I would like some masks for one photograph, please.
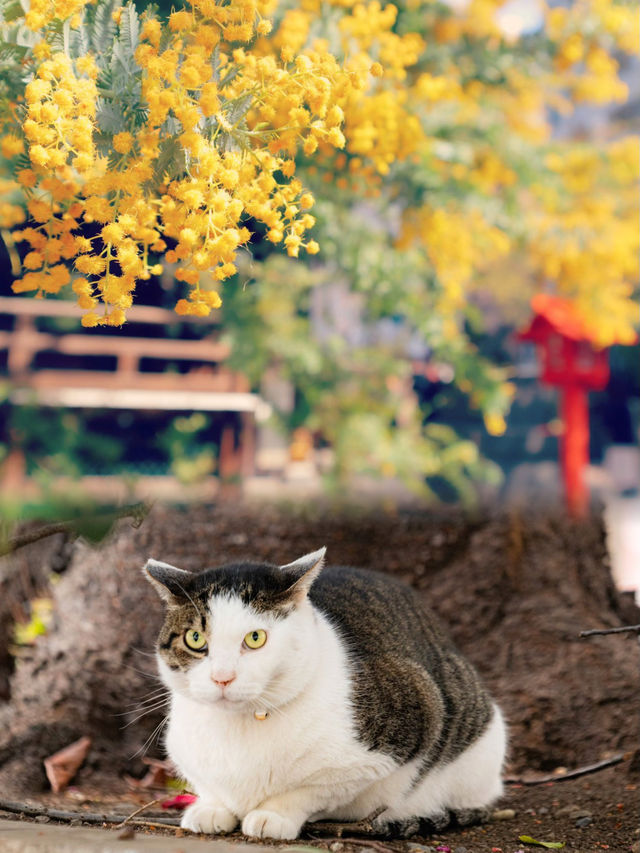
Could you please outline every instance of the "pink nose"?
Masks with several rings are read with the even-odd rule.
[[[229,675],[225,674],[224,676],[216,677],[212,675],[212,680],[214,684],[222,689],[226,688],[229,685],[235,680],[235,674],[231,674]]]

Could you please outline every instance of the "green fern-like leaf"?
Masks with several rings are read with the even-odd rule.
[[[10,0],[3,4],[0,10],[0,14],[2,22],[7,24],[12,22],[24,15],[24,10],[19,0]]]
[[[132,57],[138,45],[140,33],[140,21],[137,12],[133,3],[130,3],[122,9],[120,20],[120,33],[119,42],[124,45]]]
[[[100,100],[97,107],[96,120],[99,130],[106,134],[114,135],[123,131],[126,129],[126,123],[123,111],[114,104],[108,101]]]
[[[86,18],[87,28],[90,34],[90,42],[91,48],[95,53],[98,64],[103,66],[107,64],[109,51],[107,49],[112,43],[115,36],[117,27],[112,15],[120,5],[119,0],[99,0],[95,5],[86,7]]]
[[[160,143],[159,153],[154,164],[154,173],[153,182],[156,184],[162,182],[167,177],[171,179],[184,172],[186,165],[184,153],[178,141],[174,136]]]
[[[246,115],[252,103],[253,99],[252,94],[248,93],[233,100],[227,101],[223,108],[227,120],[233,125],[237,125]]]

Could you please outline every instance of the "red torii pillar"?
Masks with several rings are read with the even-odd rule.
[[[538,347],[542,363],[541,381],[560,390],[560,411],[563,427],[560,445],[560,463],[568,510],[574,516],[585,515],[588,508],[589,493],[584,480],[584,470],[589,461],[589,428],[588,391],[605,389],[609,379],[608,348],[596,349],[591,336],[570,300],[546,294],[538,294],[531,301],[534,317],[528,327],[517,334],[520,340],[535,342]]]

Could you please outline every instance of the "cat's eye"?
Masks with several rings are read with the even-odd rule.
[[[188,648],[197,651],[201,651],[206,647],[206,636],[200,631],[192,629],[186,631],[184,637],[184,642]]]
[[[266,631],[260,629],[256,629],[246,634],[244,638],[244,645],[250,649],[257,649],[261,647],[265,644],[267,637]]]

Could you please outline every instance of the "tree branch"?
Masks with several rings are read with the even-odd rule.
[[[98,513],[75,520],[51,523],[11,538],[0,544],[0,557],[10,554],[23,547],[59,533],[81,535],[76,528],[92,520],[106,519],[112,516],[112,522],[125,518],[133,518],[132,526],[139,527],[148,511],[148,507],[144,504],[134,504],[110,513],[102,514]]]

